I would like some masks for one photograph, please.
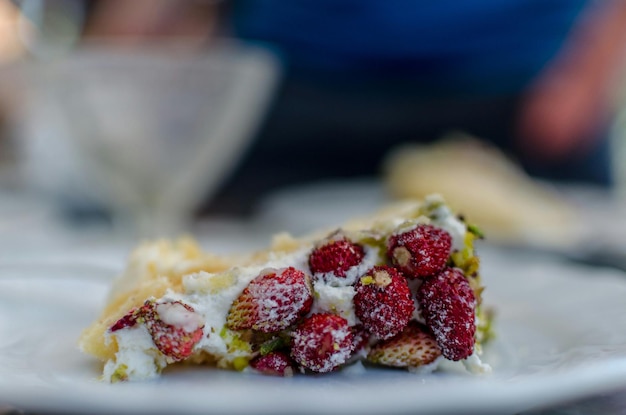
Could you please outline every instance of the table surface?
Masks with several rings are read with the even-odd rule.
[[[626,389],[614,393],[601,395],[596,397],[553,407],[519,413],[514,415],[609,415],[622,414],[626,413]],[[0,406],[0,415],[53,415],[48,413],[35,413],[25,412],[17,408],[4,407]]]

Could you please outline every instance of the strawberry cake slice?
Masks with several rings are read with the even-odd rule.
[[[211,365],[220,368],[250,371],[270,375],[289,376],[299,373],[327,373],[355,364],[387,366],[422,372],[435,370],[444,362],[461,362],[470,372],[487,372],[491,368],[480,360],[481,347],[492,335],[490,314],[481,303],[482,289],[474,241],[482,235],[449,209],[441,197],[433,195],[420,202],[404,202],[388,208],[371,218],[351,221],[340,228],[298,239],[279,234],[270,249],[248,255],[220,257],[201,252],[193,241],[145,243],[134,251],[124,273],[117,281],[101,317],[83,332],[80,341],[81,349],[104,361],[103,379],[112,382],[156,377],[169,365],[178,363]]]

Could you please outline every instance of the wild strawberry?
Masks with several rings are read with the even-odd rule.
[[[204,321],[191,306],[180,301],[160,302],[147,302],[140,309],[140,319],[149,331],[156,346],[167,358],[171,363],[183,360],[191,355],[195,344],[199,342],[203,335]]]
[[[387,245],[388,254],[393,264],[401,270],[407,277],[416,278],[421,278],[436,274],[443,269],[447,262],[451,252],[452,238],[448,232],[440,228],[430,225],[424,224],[420,224],[415,227],[407,231],[393,234],[389,237]]]
[[[315,314],[306,319],[294,332],[291,344],[291,356],[300,366],[314,372],[325,373],[333,370],[347,361],[353,349],[353,334],[345,318],[329,313]]]
[[[134,308],[129,311],[122,317],[113,324],[109,329],[110,332],[115,332],[122,329],[135,326],[139,317],[140,313],[140,308]]]
[[[287,376],[285,377],[293,376],[294,373],[291,359],[286,353],[279,351],[274,351],[267,354],[258,356],[251,361],[250,362],[250,366],[263,374],[278,376]]]
[[[231,306],[227,319],[227,326],[231,329],[235,330],[252,329],[267,333],[280,331],[295,323],[298,319],[308,313],[313,302],[312,291],[309,277],[301,271],[290,267],[281,269],[266,269],[247,286]]]
[[[394,268],[387,266],[376,266],[359,279],[355,287],[355,294],[353,299],[356,315],[368,331],[381,339],[387,339],[401,332],[412,317],[415,307],[407,281],[402,274]]]
[[[441,355],[441,350],[438,345],[432,334],[428,332],[427,328],[412,320],[401,333],[394,337],[383,341],[373,346],[368,355],[367,360],[373,363],[387,366],[413,368],[432,363],[435,359]]]
[[[347,271],[352,267],[360,264],[364,256],[363,246],[353,243],[340,233],[336,233],[315,248],[309,256],[309,267],[313,273],[332,273],[338,277],[345,277]]]
[[[456,361],[463,359],[472,354],[475,341],[475,312],[476,302],[474,294],[467,280],[460,270],[455,268],[447,268],[436,276],[426,279],[418,289],[416,295],[423,316],[427,325],[434,334],[438,344],[442,350],[442,354],[448,359]]]

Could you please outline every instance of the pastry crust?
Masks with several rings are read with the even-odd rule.
[[[79,346],[85,352],[105,361],[113,358],[118,349],[114,338],[110,341],[105,340],[105,333],[109,327],[130,309],[140,306],[147,298],[163,296],[168,290],[182,292],[182,280],[184,276],[198,271],[215,272],[223,271],[236,264],[251,261],[248,256],[220,256],[203,252],[197,242],[190,238],[186,237],[174,241],[159,240],[141,243],[130,255],[125,270],[116,279],[112,287],[106,304],[98,319],[83,332],[79,340]]]

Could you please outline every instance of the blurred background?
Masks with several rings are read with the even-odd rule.
[[[138,239],[193,234],[209,252],[240,252],[267,246],[269,235],[284,230],[300,234],[374,211],[385,203],[437,192],[487,234],[486,244],[498,245],[495,258],[508,269],[507,246],[531,259],[510,263],[528,264],[541,256],[626,269],[626,0],[605,0],[0,0],[0,276],[26,277],[28,266],[43,275],[116,275]],[[591,268],[580,268],[580,275],[597,277]]]
[[[602,226],[604,241],[619,237],[626,221],[622,216],[626,122],[625,98],[626,2],[570,0],[381,1],[377,0],[218,0],[174,1],[0,0],[0,193],[1,231],[12,241],[29,233],[49,241],[51,225],[84,233],[104,229],[136,239],[198,231],[204,222],[264,223],[299,232],[361,213],[390,200],[439,192],[485,227],[496,242],[568,246]]]

